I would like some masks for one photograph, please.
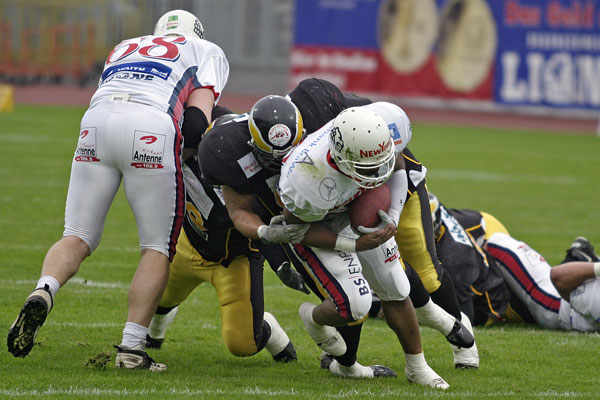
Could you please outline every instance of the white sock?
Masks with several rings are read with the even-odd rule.
[[[148,328],[148,335],[155,339],[164,339],[166,331],[168,327],[174,319],[178,311],[178,307],[175,307],[165,314],[155,314],[152,319]]]
[[[425,369],[429,368],[424,356],[424,353],[412,354],[405,353],[406,368],[412,371],[416,371]]]
[[[121,345],[128,348],[132,348],[142,344],[142,351],[145,346],[145,341],[148,329],[145,327],[135,323],[131,322],[126,322],[125,326],[123,330],[123,335]]]
[[[456,319],[436,304],[430,299],[429,299],[428,303],[422,307],[415,308],[419,324],[430,327],[439,331],[446,337],[451,331],[454,325]]]
[[[47,285],[48,285],[50,293],[51,293],[53,298],[54,298],[56,294],[60,287],[60,284],[54,277],[50,276],[42,276],[38,281],[36,288],[44,288],[46,284]]]

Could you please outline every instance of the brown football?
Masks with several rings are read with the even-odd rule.
[[[360,226],[367,227],[373,227],[380,223],[380,219],[377,214],[378,210],[388,211],[391,203],[391,192],[389,187],[386,183],[376,188],[367,190],[357,198],[351,202],[349,209],[350,220],[352,227],[356,228]]]

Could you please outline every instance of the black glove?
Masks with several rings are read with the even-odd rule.
[[[306,285],[302,276],[294,269],[293,269],[288,261],[284,261],[278,268],[276,272],[280,280],[287,286],[293,289],[301,291],[307,294],[310,294],[310,290]]]

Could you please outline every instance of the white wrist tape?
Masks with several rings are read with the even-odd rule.
[[[338,235],[336,241],[334,249],[339,251],[355,253],[356,251],[356,240],[342,235]]]
[[[600,262],[598,262],[594,264],[594,273],[596,277],[600,277]]]
[[[263,237],[264,233],[267,228],[267,225],[262,225],[257,228],[257,234],[259,239],[263,239]]]

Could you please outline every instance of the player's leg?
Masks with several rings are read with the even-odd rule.
[[[398,232],[395,236],[402,258],[412,266],[418,274],[427,290],[435,303],[459,320],[461,319],[460,308],[449,274],[445,274],[436,254],[432,222],[427,190],[424,181],[417,186],[415,191],[410,195],[402,212],[398,228]]]
[[[147,348],[160,348],[164,340],[167,329],[174,319],[178,311],[178,307],[198,285],[205,281],[202,276],[194,272],[203,268],[206,263],[207,263],[193,247],[183,229],[182,228],[176,248],[177,252],[170,266],[169,276],[166,288],[160,301],[156,311],[148,327],[147,342]]]
[[[361,320],[367,315],[371,301],[370,289],[366,280],[362,277],[361,266],[355,253],[346,253],[330,250],[311,248],[301,245],[295,245],[294,249],[298,257],[310,272],[311,280],[319,282],[319,290],[325,300],[318,305],[308,302],[302,304],[299,310],[301,317],[308,332],[316,343],[326,352],[335,356],[341,356],[346,352],[347,348],[335,326],[342,326],[350,322]]]
[[[79,140],[73,160],[65,211],[65,229],[62,238],[49,249],[44,260],[39,281],[35,289],[28,297],[20,313],[10,329],[7,342],[9,351],[15,356],[25,357],[31,350],[39,330],[53,306],[53,300],[59,288],[71,278],[78,270],[82,261],[96,248],[100,240],[107,212],[120,184],[121,175],[110,166],[111,143],[106,135],[107,125],[103,107],[97,107],[87,111],[82,120]]]
[[[551,267],[541,255],[524,243],[502,233],[494,233],[484,246],[489,256],[492,257],[510,289],[527,307],[538,324],[546,328],[553,329],[560,328],[559,312],[561,305],[561,297],[551,281],[550,276]]]
[[[335,327],[346,345],[346,352],[340,356],[333,356],[327,352],[323,352],[321,358],[321,367],[328,370],[334,358],[342,366],[350,367],[357,363],[357,352],[360,341],[360,337],[364,319],[342,326]],[[319,298],[321,302],[328,298],[328,294],[321,284],[312,273],[307,262],[301,261],[289,244],[282,247],[298,273],[303,277],[304,281],[314,294]]]
[[[365,277],[369,282],[374,291],[381,300],[384,314],[387,324],[394,332],[398,338],[404,353],[406,364],[405,376],[409,381],[436,388],[445,389],[450,386],[437,374],[429,367],[425,360],[423,352],[417,318],[414,308],[409,296],[410,286],[408,279],[400,262],[395,240],[392,238],[381,246],[375,249],[358,253],[359,258],[364,268],[363,272]]]
[[[265,348],[276,361],[287,362],[296,360],[296,355],[294,347],[288,336],[271,313],[264,312],[263,283],[263,265],[264,259],[259,255],[246,257],[237,257],[227,268],[221,267],[215,269],[212,282],[217,292],[222,322],[222,336],[225,344],[230,352],[235,355],[241,357],[251,356]]]
[[[121,344],[117,349],[117,366],[123,368],[147,368],[158,372],[166,369],[165,365],[147,361],[148,358],[144,351],[148,325],[155,312],[167,282],[169,271],[169,263],[174,255],[176,242],[181,228],[184,210],[184,191],[181,164],[181,152],[182,138],[175,124],[168,115],[156,111],[151,108],[133,103],[125,103],[124,108],[128,117],[123,120],[121,163],[125,193],[136,218],[142,255],[129,290],[129,310]],[[120,362],[125,357],[136,359],[131,362]],[[126,355],[131,351],[136,352],[135,357]]]
[[[423,285],[418,275],[408,263],[404,263],[405,272],[410,283],[410,297],[414,307],[420,324],[424,325],[437,330],[453,345],[468,348],[474,345],[474,339],[472,335],[469,331],[463,324],[432,301],[429,294]]]

